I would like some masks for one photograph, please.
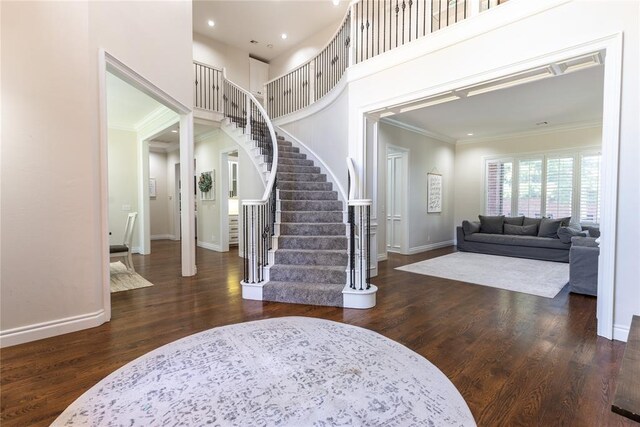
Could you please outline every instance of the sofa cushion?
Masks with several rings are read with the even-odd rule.
[[[564,243],[571,243],[572,237],[576,236],[587,237],[588,232],[584,231],[577,231],[575,228],[566,226],[560,226],[557,232],[558,238]]]
[[[523,223],[522,225],[531,225],[536,224],[534,225],[539,226],[541,221],[541,218],[533,218],[524,216]]]
[[[479,232],[480,230],[480,223],[478,222],[472,222],[465,220],[462,223],[463,233],[464,231],[465,236],[468,235]]]
[[[542,218],[538,230],[538,237],[558,238],[558,230],[561,225],[562,221],[561,219]]]
[[[524,226],[505,224],[504,227],[504,235],[520,235],[537,236],[537,227],[535,224]]]
[[[480,225],[480,233],[498,234],[502,234],[503,232],[504,216],[487,216],[479,215]]]
[[[600,237],[600,231],[599,227],[595,226],[582,226],[582,231],[587,231],[589,236],[589,237],[593,237],[595,238]]]
[[[566,244],[555,238],[546,238],[534,236],[508,235],[476,233],[469,236],[465,236],[465,240],[474,242],[516,246],[522,246],[546,248],[563,249],[568,250],[571,246],[570,244]]]
[[[505,217],[504,220],[504,224],[507,225],[523,226],[524,216],[518,216],[516,217]]]
[[[572,247],[589,247],[596,248],[600,247],[598,243],[596,243],[596,238],[590,237],[575,236],[571,238]]]

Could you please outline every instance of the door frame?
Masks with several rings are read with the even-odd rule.
[[[181,169],[183,180],[189,191],[183,191],[181,203],[189,214],[183,217],[181,223],[182,235],[189,237],[181,241],[181,267],[182,275],[186,277],[195,275],[197,270],[195,261],[194,206],[193,183],[188,177],[193,175],[194,142],[193,133],[193,112],[191,108],[186,106],[101,47],[98,52],[99,117],[100,139],[99,137],[100,169],[99,173],[101,197],[100,216],[101,230],[100,237],[101,247],[103,295],[103,307],[106,321],[111,320],[111,300],[109,266],[110,257],[109,252],[108,153],[107,91],[107,72],[111,73],[154,99],[179,115],[180,127],[180,155],[181,163],[188,166]],[[148,185],[141,185],[143,196],[147,200],[149,196]],[[144,211],[138,215],[145,215]]]
[[[386,155],[385,170],[385,175],[387,179],[387,185],[391,178],[390,177],[388,163],[391,154],[396,154],[402,159],[401,163],[403,168],[401,172],[404,184],[405,195],[400,205],[402,222],[401,225],[401,243],[399,252],[389,250],[386,243],[390,232],[389,228],[389,224],[387,220],[388,212],[388,202],[389,198],[388,185],[385,190],[385,228],[386,232],[385,239],[385,252],[391,252],[403,254],[408,254],[409,245],[408,240],[409,235],[408,230],[409,217],[408,200],[407,194],[409,194],[408,190],[409,184],[409,149],[390,144],[386,144],[385,151]],[[396,153],[391,153],[392,149]]]

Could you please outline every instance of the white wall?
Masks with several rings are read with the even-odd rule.
[[[193,60],[219,68],[226,68],[228,79],[248,90],[250,85],[249,58],[249,53],[223,43],[201,35],[197,33],[193,33],[193,44],[192,48],[193,56]]]
[[[454,146],[450,144],[430,138],[421,134],[382,122],[378,125],[378,165],[384,167],[377,172],[378,254],[386,253],[386,211],[385,207],[387,178],[386,171],[387,147],[391,145],[408,150],[408,184],[406,190],[408,197],[407,211],[408,253],[417,253],[434,247],[440,244],[450,243],[454,236]],[[442,174],[443,181],[442,213],[427,213],[427,175],[431,172]]]
[[[335,175],[344,190],[348,192],[348,177],[346,159],[348,155],[347,137],[348,133],[348,91],[343,91],[331,104],[314,114],[292,122],[283,124],[283,119],[275,119],[274,123],[297,138],[319,157]],[[331,94],[326,97],[331,98]]]
[[[176,188],[178,184],[176,180],[176,165],[180,164],[180,150],[174,150],[167,153],[167,161],[166,165],[167,171],[167,181],[168,193],[167,208],[169,213],[170,235],[172,235],[175,240],[180,240],[181,235],[179,221],[178,209],[180,202]]]
[[[557,150],[590,147],[600,147],[602,142],[602,127],[592,127],[583,129],[571,130],[534,135],[497,139],[493,141],[480,142],[456,145],[455,155],[455,224],[460,225],[463,220],[477,220],[477,215],[482,214],[483,198],[483,170],[485,166],[485,158],[493,156],[505,156],[529,153],[545,153]]]
[[[338,21],[328,26],[306,39],[269,62],[269,80],[273,79],[282,75],[305,63],[305,62],[314,57],[326,46],[339,27],[342,21]]]
[[[168,205],[170,193],[169,192],[167,170],[168,172],[167,161],[167,153],[150,151],[149,156],[149,177],[156,179],[156,198],[151,197],[149,202],[150,216],[150,231],[151,239],[165,239],[173,237]]]
[[[108,134],[108,156],[109,172],[108,176],[109,186],[109,220],[110,244],[122,244],[128,213],[133,212],[139,212],[138,203],[138,164],[137,133],[132,131],[109,129]],[[141,219],[139,215],[135,224],[132,246],[136,252],[139,251],[140,242],[139,233]]]
[[[222,190],[221,186],[222,182],[221,177],[222,169],[220,161],[220,150],[235,148],[236,146],[235,142],[220,130],[216,130],[205,138],[196,142],[195,147],[195,154],[197,167],[196,174],[199,177],[202,172],[209,171],[215,171],[215,200],[202,200],[199,188],[196,199],[198,208],[198,245],[210,249],[221,250],[221,235],[220,220],[222,204]]]
[[[101,164],[98,86],[98,49],[102,47],[185,105],[192,106],[191,49],[192,18],[190,2],[3,2],[1,6],[2,73],[1,90],[3,98],[2,121],[1,205],[2,255],[0,318],[2,345],[9,345],[99,325],[110,317],[102,280],[107,277],[108,260],[102,256],[108,242],[106,218],[108,207],[103,205],[100,176]],[[141,29],[162,28],[160,32]],[[66,249],[59,250],[62,241]]]

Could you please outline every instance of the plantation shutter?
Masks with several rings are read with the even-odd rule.
[[[527,159],[519,160],[518,165],[518,204],[517,202],[518,215],[524,215],[530,217],[541,217],[542,177],[542,167],[543,163],[541,158],[535,159]]]
[[[573,156],[563,156],[565,157],[547,158],[546,179],[546,216],[553,218],[572,217],[573,188],[574,166],[574,160]]]
[[[513,163],[510,161],[493,160],[487,162],[486,179],[486,202],[485,215],[504,215],[511,216],[512,184],[512,175]]]
[[[591,155],[583,155],[581,160],[580,193],[580,222],[591,223],[599,223],[600,219],[600,174],[601,154],[593,154]]]

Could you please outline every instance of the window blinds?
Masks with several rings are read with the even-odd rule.
[[[572,217],[573,190],[574,170],[574,156],[565,156],[567,157],[547,158],[546,177],[546,216],[553,218]]]
[[[518,202],[517,207],[518,215],[524,215],[530,217],[541,217],[542,199],[542,167],[543,163],[541,158],[535,159],[527,159],[519,160],[518,165]]]
[[[511,216],[512,172],[513,165],[511,161],[506,161],[497,160],[487,162],[486,180],[486,215],[504,215]]]
[[[600,219],[600,172],[601,154],[592,154],[581,156],[580,185],[580,222],[595,223],[599,223]]]

